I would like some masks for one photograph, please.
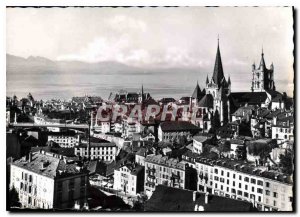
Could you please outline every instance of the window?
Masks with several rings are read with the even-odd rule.
[[[242,180],[242,176],[240,174],[239,176],[239,180]]]
[[[256,191],[255,190],[253,186],[252,188],[252,192]]]
[[[258,196],[258,201],[261,202],[261,196]]]
[[[277,198],[278,197],[278,193],[277,192],[273,192],[273,197]]]
[[[235,178],[235,174],[233,174],[233,178]]]
[[[270,191],[268,190],[264,191],[267,193],[265,194],[269,196],[270,195]]]
[[[242,191],[238,190],[238,195],[241,195],[242,197]]]
[[[218,186],[216,182],[215,184],[215,188],[218,188]]]
[[[235,181],[233,181],[233,186],[235,186]]]
[[[227,185],[229,185],[229,179],[227,179]]]
[[[264,183],[266,184],[266,187],[270,187],[270,183],[268,182]]]
[[[245,176],[244,181],[249,182],[249,178],[247,176],[246,178]]]
[[[227,171],[227,177],[231,176],[230,175],[229,171],[228,173]]]
[[[256,180],[252,178],[251,177],[251,182],[252,184],[256,184]]]
[[[262,193],[263,191],[263,189],[259,188],[257,188],[257,193]]]
[[[245,190],[248,190],[248,185],[245,185]]]
[[[273,202],[274,207],[275,206],[277,205],[276,200],[273,201]]]
[[[215,173],[218,174],[218,169],[215,169]]]
[[[240,182],[239,184],[239,188],[242,188],[242,186]]]
[[[221,175],[223,176],[224,175],[224,171],[222,169],[221,171]]]
[[[244,197],[247,197],[248,199],[249,194],[246,192],[244,192]]]
[[[236,193],[236,190],[232,188],[231,192],[234,193]]]
[[[259,180],[257,181],[257,185],[263,186],[263,181]]]

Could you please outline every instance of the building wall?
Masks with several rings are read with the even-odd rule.
[[[59,135],[61,136],[55,135],[48,135],[48,141],[52,141],[57,143],[60,147],[65,148],[72,148],[77,145],[78,145],[80,141],[80,137],[79,135],[75,136],[71,136]]]
[[[286,141],[295,139],[294,138],[293,133],[293,129],[292,125],[291,127],[284,127],[276,126],[272,126],[272,139],[276,139]]]
[[[117,149],[116,151],[116,146],[102,146],[98,147],[90,147],[90,156],[91,160],[97,159],[101,159],[105,161],[111,161],[115,160]],[[75,155],[83,157],[88,157],[88,148],[86,147],[75,147]]]
[[[20,201],[23,207],[38,209],[67,208],[72,208],[76,200],[84,201],[86,197],[86,191],[88,179],[88,175],[83,173],[75,176],[68,176],[65,178],[59,178],[53,179],[25,169],[12,164],[11,167],[11,180],[10,187],[14,186],[19,194]]]
[[[204,191],[205,188],[210,191],[214,194],[235,199],[244,200],[251,202],[260,210],[265,210],[292,211],[291,198],[293,194],[292,189],[292,185],[284,183],[277,182],[263,177],[251,175],[227,168],[219,166],[213,165],[208,165],[200,162],[196,162],[196,167],[198,175],[198,191]],[[275,186],[276,192],[278,197],[270,198],[273,191]],[[270,184],[268,188],[270,191],[270,195],[266,195],[267,183],[268,181]],[[274,205],[274,200],[276,201]]]
[[[14,186],[19,194],[19,198],[22,205],[22,207],[35,208],[50,209],[54,207],[54,179],[49,178],[27,170],[11,164],[11,180],[10,187]]]
[[[151,197],[152,193],[154,192],[155,188],[158,184],[161,184],[170,186],[178,188],[185,189],[186,187],[186,172],[187,171],[176,168],[171,167],[167,165],[160,165],[153,163],[145,161],[145,187],[144,185],[145,192],[148,197]],[[179,178],[174,181],[172,181],[171,176],[172,178],[172,174],[176,174]]]
[[[127,193],[131,195],[137,195],[138,192],[139,194],[138,183],[138,177],[135,175],[131,174],[131,171],[126,167],[122,167],[117,170],[114,170],[114,188],[115,190],[119,190],[125,193]]]

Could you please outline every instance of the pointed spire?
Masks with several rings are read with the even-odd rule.
[[[265,69],[266,67],[264,57],[263,46],[262,48],[261,59],[259,69]]]
[[[197,99],[201,99],[203,95],[200,87],[198,83],[198,82],[197,80],[197,84],[192,95],[192,98]]]
[[[231,85],[231,80],[229,75],[228,80],[228,85]]]
[[[216,57],[215,62],[214,70],[212,80],[213,78],[214,83],[218,85],[218,86],[220,85],[222,80],[224,77],[223,69],[222,64],[221,56],[219,46],[219,37],[218,39],[218,44]]]
[[[208,76],[207,74],[206,83],[207,85],[209,82]]]

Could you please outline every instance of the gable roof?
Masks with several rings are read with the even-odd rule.
[[[150,199],[145,203],[145,211],[164,211],[168,212],[173,211],[177,211],[181,212],[188,211],[194,211],[196,204],[204,207],[204,211],[208,211],[208,212],[212,211],[216,212],[217,211],[248,211],[252,210],[252,205],[248,202],[235,200],[223,197],[211,195],[208,196],[208,202],[209,203],[205,204],[205,194],[203,193],[197,192],[196,200],[193,202],[193,191],[170,187],[162,185],[158,185]]]

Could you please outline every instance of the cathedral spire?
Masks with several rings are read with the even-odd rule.
[[[207,74],[206,83],[207,85],[209,82],[208,76]]]
[[[221,56],[219,46],[219,36],[218,38],[218,44],[216,57],[215,62],[214,70],[212,80],[213,78],[214,83],[218,85],[218,86],[220,85],[222,80],[224,77],[223,69],[222,64]]]
[[[264,57],[263,46],[262,48],[261,59],[259,68],[261,69],[265,69],[266,67]]]

